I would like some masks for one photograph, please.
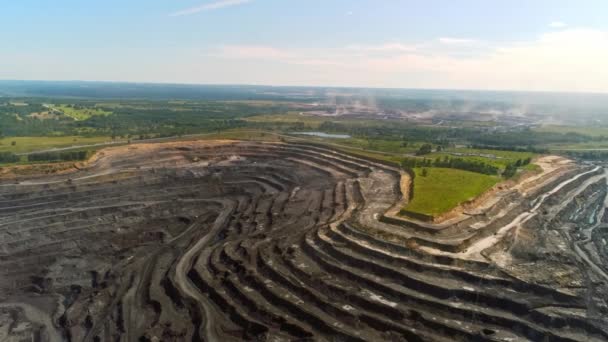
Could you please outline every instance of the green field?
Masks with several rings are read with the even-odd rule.
[[[107,142],[111,142],[111,137],[90,137],[68,136],[64,137],[9,137],[0,139],[0,152],[24,153],[57,148],[63,148],[73,146],[87,145]],[[13,147],[12,142],[16,142]]]
[[[499,176],[489,176],[462,170],[439,168],[427,168],[428,174],[426,177],[422,176],[422,168],[415,169],[416,175],[414,182],[414,196],[412,200],[404,209],[412,212],[435,216],[446,212],[466,201],[474,198],[486,191],[496,184],[501,180]]]
[[[112,114],[112,112],[106,111],[102,109],[98,108],[87,108],[89,107],[77,108],[71,107],[67,105],[58,105],[51,108],[58,110],[77,121],[82,121],[90,118],[94,116],[108,116]]]

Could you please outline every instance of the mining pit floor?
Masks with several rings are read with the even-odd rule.
[[[602,165],[582,165],[557,157],[546,157],[539,161],[545,172],[495,191],[485,205],[444,223],[422,223],[389,214],[391,208],[407,199],[402,194],[401,170],[319,145],[225,141],[194,141],[156,144],[137,144],[105,149],[78,167],[56,174],[18,176],[0,179],[0,341],[604,341],[608,340],[608,248],[607,175]]]

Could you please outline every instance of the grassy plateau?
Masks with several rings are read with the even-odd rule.
[[[427,215],[436,216],[448,211],[466,201],[474,198],[486,191],[499,182],[501,178],[497,176],[484,175],[467,171],[453,169],[439,168],[427,168],[427,176],[423,176],[423,168],[415,168],[416,176],[414,182],[414,196],[411,201],[404,209],[413,212]]]

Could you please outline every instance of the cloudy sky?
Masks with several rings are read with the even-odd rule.
[[[438,88],[608,92],[608,0],[429,0],[425,1],[395,0],[106,0],[100,1],[64,0],[20,0],[0,2],[0,79],[79,80],[229,84],[308,85],[414,88]]]

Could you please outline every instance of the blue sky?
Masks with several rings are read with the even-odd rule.
[[[379,87],[547,90],[608,92],[608,69],[604,65],[608,57],[608,1],[524,0],[497,1],[467,0],[454,1],[444,0],[415,1],[403,0],[123,0],[86,1],[77,0],[20,0],[0,3],[0,79],[104,80],[111,81],[246,84],[362,86]]]

